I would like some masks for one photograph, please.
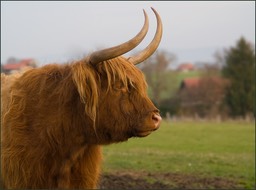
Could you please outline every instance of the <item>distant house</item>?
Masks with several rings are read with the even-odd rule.
[[[33,59],[24,59],[14,62],[10,62],[2,66],[3,72],[7,74],[9,74],[22,71],[27,69],[30,68],[35,68],[36,66],[36,61]]]
[[[177,69],[177,71],[186,72],[191,71],[195,69],[194,65],[190,63],[184,63],[180,65],[179,65]]]
[[[208,84],[213,84],[215,88],[215,86],[217,86],[219,87],[224,85],[225,87],[227,84],[227,80],[223,78],[215,76],[213,77],[206,77],[198,78],[200,77],[189,78],[183,79],[180,86],[180,90],[189,90],[193,89],[200,88],[204,87],[206,83],[206,88]],[[210,85],[209,88],[211,87]]]
[[[179,92],[180,103],[183,114],[191,114],[196,113],[200,116],[204,117],[206,115],[217,115],[221,110],[221,103],[225,95],[225,89],[229,83],[228,80],[221,77],[215,76],[211,76],[207,77],[187,78],[182,81],[180,85]]]

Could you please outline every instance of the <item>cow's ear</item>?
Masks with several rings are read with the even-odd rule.
[[[82,63],[78,63],[73,66],[73,79],[75,84],[77,88],[78,94],[79,92],[81,102],[85,104],[85,111],[88,116],[94,121],[95,121],[96,115],[96,110],[98,103],[98,88],[96,78],[95,69],[90,66]]]

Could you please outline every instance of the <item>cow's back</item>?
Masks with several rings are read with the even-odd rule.
[[[5,138],[8,138],[8,134],[6,132],[9,130],[6,130],[4,125],[3,124],[3,120],[5,115],[8,110],[9,105],[10,103],[11,91],[11,87],[15,82],[22,74],[21,73],[17,73],[10,75],[8,75],[1,73],[1,146]],[[0,187],[3,187],[3,183],[1,178],[0,183]]]
[[[1,73],[1,125],[2,135],[5,133],[3,133],[4,128],[2,127],[4,127],[2,123],[5,115],[8,109],[10,101],[11,93],[11,87],[17,80],[22,74],[23,73],[17,73],[10,75],[8,75]]]
[[[37,189],[58,188],[88,189],[96,188],[100,171],[101,153],[101,148],[97,145],[86,145],[80,141],[82,135],[79,131],[73,130],[69,131],[67,139],[63,131],[64,126],[69,125],[69,120],[66,122],[59,122],[59,125],[55,124],[59,116],[63,115],[59,109],[44,105],[52,105],[57,101],[53,101],[55,96],[49,93],[62,93],[62,97],[68,102],[67,107],[71,107],[76,104],[70,102],[80,98],[71,94],[60,91],[68,89],[76,94],[70,72],[70,66],[49,65],[39,69],[34,69],[22,74],[22,73],[10,75],[1,74],[1,107],[1,126],[2,130],[1,137],[1,172],[0,187],[8,189],[29,189],[33,188]],[[77,118],[75,127],[77,130],[79,123]],[[66,113],[70,113],[70,109],[65,109]],[[47,113],[45,108],[50,108]],[[37,93],[36,97],[32,96]]]

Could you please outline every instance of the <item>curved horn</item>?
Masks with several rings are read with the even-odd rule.
[[[91,64],[96,64],[105,60],[108,60],[114,58],[123,54],[131,50],[137,46],[143,40],[146,35],[148,31],[148,17],[144,9],[143,10],[145,19],[144,24],[141,30],[135,37],[128,41],[122,44],[109,48],[94,52],[88,57],[86,59],[87,61],[88,59]]]
[[[159,15],[155,9],[151,7],[151,8],[154,12],[156,16],[157,20],[157,29],[154,37],[150,44],[141,52],[136,55],[129,58],[129,62],[130,61],[136,65],[142,62],[152,55],[155,51],[159,45],[160,42],[162,37],[162,23],[161,19]]]

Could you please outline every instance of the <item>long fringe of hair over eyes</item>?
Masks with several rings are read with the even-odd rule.
[[[129,91],[129,85],[136,89],[137,92],[143,96],[147,96],[146,93],[146,89],[147,87],[144,76],[141,71],[136,68],[133,64],[129,62],[123,57],[120,57],[112,59],[100,63],[95,67],[89,64],[82,61],[74,64],[72,66],[73,79],[77,87],[80,97],[81,101],[85,104],[85,109],[86,113],[92,120],[95,123],[96,116],[100,93],[100,89],[102,84],[101,80],[102,74],[105,74],[107,82],[107,91],[112,91],[115,86],[114,85],[117,81],[121,82],[123,87],[127,91]]]

